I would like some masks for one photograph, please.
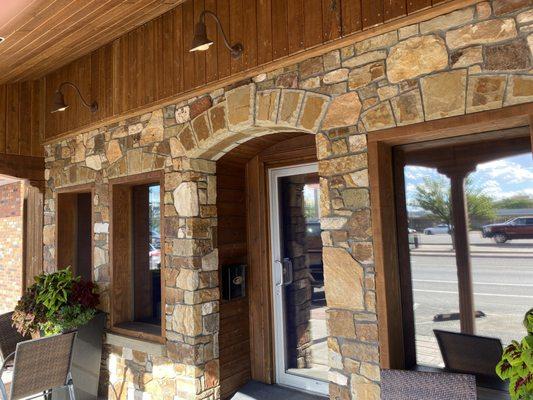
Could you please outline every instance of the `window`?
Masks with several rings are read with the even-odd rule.
[[[161,182],[146,178],[124,183],[112,184],[113,223],[112,228],[113,291],[114,291],[112,319],[114,328],[124,330],[126,334],[135,331],[137,336],[139,332],[149,338],[160,337],[163,331],[162,320],[162,291],[161,270],[163,257],[161,245]]]
[[[400,272],[402,283],[402,306],[405,341],[406,367],[411,368],[417,364],[438,367],[445,365],[433,330],[458,332],[500,339],[504,347],[523,330],[522,321],[525,312],[530,308],[533,277],[529,267],[533,258],[533,229],[529,227],[533,219],[533,168],[530,139],[526,136],[508,140],[486,134],[478,139],[471,137],[463,143],[459,137],[455,143],[437,141],[427,142],[423,146],[407,145],[395,149],[395,163],[400,169],[396,173]]]
[[[57,194],[57,268],[62,269],[70,266],[75,274],[80,276],[85,280],[92,281],[92,196],[91,192],[65,192]]]

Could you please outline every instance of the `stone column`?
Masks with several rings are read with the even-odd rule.
[[[219,376],[218,343],[219,320],[218,257],[216,249],[216,195],[215,162],[182,158],[173,161],[180,166],[178,172],[168,173],[165,178],[165,242],[166,262],[164,274],[166,297],[166,322],[167,352],[170,359],[175,363],[177,396],[181,399],[219,399]]]
[[[331,399],[342,400],[353,399],[380,400],[380,378],[378,333],[376,309],[375,274],[372,244],[372,235],[366,148],[366,138],[364,134],[358,134],[354,126],[317,134],[317,150],[319,157],[320,194],[325,294],[328,308],[327,314],[330,379],[329,394]],[[345,146],[346,156],[332,156],[329,152],[333,141],[333,137],[337,146]]]

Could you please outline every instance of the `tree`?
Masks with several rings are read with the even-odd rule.
[[[423,183],[416,186],[413,205],[423,209],[428,212],[436,219],[451,226],[452,222],[451,190],[447,181],[443,178],[431,178],[425,177]],[[468,214],[470,218],[486,219],[494,219],[495,213],[493,202],[491,198],[483,193],[479,188],[475,187],[470,179],[467,179],[465,185],[465,192],[467,200],[468,210]]]
[[[533,199],[523,195],[514,196],[509,198],[502,199],[498,201],[494,202],[494,206],[499,209],[520,209],[533,208]]]

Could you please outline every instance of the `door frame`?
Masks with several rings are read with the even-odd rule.
[[[272,296],[270,267],[271,263],[270,237],[270,227],[268,183],[268,169],[301,164],[317,162],[315,135],[297,135],[297,136],[280,142],[263,150],[248,161],[246,165],[246,192],[247,226],[248,269],[249,279],[248,283],[249,309],[250,320],[249,324],[251,364],[251,378],[264,383],[271,384],[275,382],[275,359],[273,337],[273,319]]]
[[[281,257],[281,235],[278,179],[283,177],[311,173],[318,173],[318,163],[308,163],[268,169],[269,193],[268,197],[270,216],[270,243],[271,255],[270,259],[271,281],[271,291],[273,310],[273,324],[275,359],[275,371],[276,383],[284,386],[288,386],[300,390],[327,395],[329,391],[329,382],[286,373],[286,325],[284,315],[284,293],[281,289],[283,285],[281,276],[282,272],[279,261]]]
[[[368,133],[368,163],[372,212],[372,230],[376,276],[376,293],[380,355],[380,364],[382,368],[404,369],[412,361],[412,352],[407,344],[409,338],[404,336],[403,318],[405,317],[402,308],[401,294],[405,284],[401,279],[399,258],[401,254],[397,236],[397,226],[394,177],[393,146],[418,143],[438,139],[450,138],[506,129],[529,126],[531,138],[533,145],[533,103],[528,103],[475,113],[382,130]]]

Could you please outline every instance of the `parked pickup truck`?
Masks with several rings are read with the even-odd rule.
[[[485,238],[494,238],[495,242],[500,244],[512,239],[533,239],[533,216],[526,216],[512,219],[500,224],[491,224],[482,227],[482,236]]]

